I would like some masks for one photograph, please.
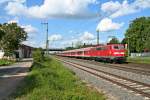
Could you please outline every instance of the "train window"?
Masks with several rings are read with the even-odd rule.
[[[97,48],[95,49],[97,50],[107,50],[107,47],[99,47]]]
[[[71,56],[73,53],[74,52],[71,52]]]
[[[126,48],[122,45],[120,45],[119,47],[120,49],[124,49]]]
[[[114,49],[119,49],[119,46],[114,46]]]
[[[79,51],[78,54],[82,54],[82,51]]]
[[[119,49],[118,50],[124,49],[124,46],[122,45],[117,45],[112,47],[115,49]]]
[[[107,47],[101,47],[101,50],[107,50]]]
[[[100,47],[96,48],[96,50],[103,50],[101,49],[103,48]]]

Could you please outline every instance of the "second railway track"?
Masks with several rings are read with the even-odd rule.
[[[107,67],[115,69],[122,70],[135,73],[138,74],[146,75],[149,76],[150,74],[150,68],[145,68],[134,66],[126,65],[116,64],[112,64],[106,63],[106,64],[95,61],[86,60],[73,58],[68,58],[71,59],[72,59],[84,62],[97,65],[102,65],[103,67]]]
[[[140,82],[130,79],[116,75],[106,72],[93,68],[85,66],[81,64],[76,63],[69,61],[58,59],[59,60],[65,63],[77,68],[86,72],[95,76],[103,79],[117,85],[127,89],[136,93],[136,94],[140,94],[143,98],[150,100],[150,85],[145,83]]]

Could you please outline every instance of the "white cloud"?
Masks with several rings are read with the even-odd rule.
[[[24,28],[24,30],[28,33],[37,33],[38,31],[39,30],[31,25],[21,25],[19,22],[19,21],[18,17],[16,17],[13,19],[8,21],[8,23],[17,23],[20,27]]]
[[[77,45],[75,44],[80,41],[79,39],[75,38],[73,39],[68,39],[64,40],[60,43],[58,44],[60,44],[62,48],[68,47],[73,45],[73,46]]]
[[[120,29],[123,25],[123,23],[116,23],[111,21],[113,20],[109,18],[105,18],[101,20],[98,25],[96,30],[102,32],[110,31]]]
[[[93,40],[95,38],[93,34],[88,32],[84,32],[82,36],[79,38],[82,40]]]
[[[19,19],[17,17],[13,19],[8,21],[8,23],[19,23]]]
[[[24,30],[28,33],[37,33],[38,31],[39,30],[31,25],[24,25],[20,27],[24,28]]]
[[[9,2],[13,2],[24,3],[27,1],[25,0],[1,0],[0,3],[1,4]]]
[[[81,34],[79,35],[81,36],[79,36],[74,37],[73,35],[73,38],[68,39],[61,41],[62,42],[58,44],[61,45],[62,48],[68,47],[74,45],[72,46],[76,46],[76,45],[79,41],[81,44],[85,43],[89,43],[87,44],[92,43],[93,43],[93,42],[95,38],[95,37],[92,33],[85,31],[87,32],[85,32]]]
[[[23,41],[22,44],[27,45],[33,47],[37,47],[37,45],[36,41],[31,40],[33,41],[29,40],[26,40],[28,41]]]
[[[150,8],[150,0],[136,0],[134,3],[135,6],[143,9],[148,8]]]
[[[107,2],[101,5],[101,10],[104,12],[113,12],[119,9],[120,7],[121,9],[121,5],[118,1],[112,2],[114,1],[110,1],[108,2]]]
[[[97,14],[89,10],[89,5],[94,4],[96,4],[97,0],[44,0],[44,3],[42,5],[38,6],[39,5],[29,7],[25,6],[22,2],[9,2],[7,6],[6,5],[6,9],[8,13],[8,14],[13,15],[20,15],[29,17],[38,18],[90,18],[97,17]]]
[[[22,42],[21,44],[27,45],[32,47],[39,48],[45,48],[46,46],[45,40],[44,42],[42,41],[38,41],[35,39],[29,39],[27,40]]]
[[[49,40],[52,41],[58,41],[62,39],[62,36],[59,34],[54,34],[50,36],[49,35]]]
[[[135,0],[134,2],[130,3],[129,4],[127,0],[125,0],[121,3],[117,1],[113,1],[115,2],[111,1],[107,2],[102,4],[101,9],[103,12],[107,13],[111,13],[110,16],[111,18],[115,18],[121,16],[127,15],[130,14],[135,13],[142,10],[143,9],[150,8],[150,0]]]

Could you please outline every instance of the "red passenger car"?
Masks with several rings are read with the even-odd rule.
[[[110,44],[106,45],[102,45],[93,47],[90,47],[78,49],[65,51],[57,55],[71,57],[74,57],[78,58],[91,59],[104,61],[113,62],[122,62],[126,60],[126,56],[125,53],[126,51],[123,44]]]

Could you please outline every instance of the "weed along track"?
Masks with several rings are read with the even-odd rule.
[[[140,82],[130,79],[116,75],[106,72],[93,68],[85,66],[81,64],[76,63],[69,61],[57,59],[67,64],[79,69],[84,71],[90,74],[105,80],[114,84],[123,87],[121,88],[125,88],[130,91],[131,91],[136,95],[141,95],[142,97],[146,99],[150,99],[150,85],[145,83]]]

